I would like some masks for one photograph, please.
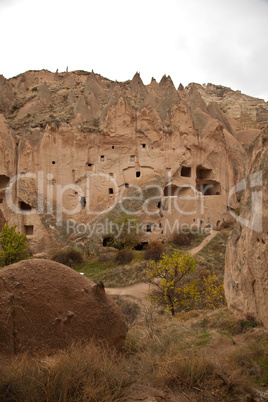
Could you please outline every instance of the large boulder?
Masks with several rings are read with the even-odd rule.
[[[109,346],[120,350],[123,346],[127,330],[126,322],[123,313],[113,300],[106,293],[102,283],[95,284],[85,277],[71,269],[61,264],[47,260],[32,259],[13,264],[0,270],[0,356],[10,358],[20,352],[26,351],[37,352],[35,351],[47,352],[65,348],[73,342],[80,341],[87,341],[93,338],[97,340],[106,341]]]
[[[249,151],[248,175],[247,182],[241,182],[240,190],[244,189],[244,196],[242,191],[237,193],[243,203],[240,214],[237,218],[237,223],[228,241],[226,252],[225,283],[225,291],[228,307],[243,318],[249,319],[253,319],[268,327],[268,213],[268,128],[257,137]]]

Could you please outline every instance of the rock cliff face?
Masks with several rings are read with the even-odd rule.
[[[185,89],[181,86],[176,90],[170,77],[164,76],[158,84],[154,79],[146,87],[137,73],[132,80],[121,83],[111,81],[96,74],[79,71],[68,73],[54,73],[44,71],[30,71],[8,80],[1,76],[0,83],[0,136],[2,157],[0,163],[0,223],[18,224],[19,230],[28,235],[33,253],[43,253],[72,241],[84,243],[94,238],[94,242],[101,244],[106,234],[107,220],[114,211],[122,210],[127,213],[137,213],[145,228],[141,234],[141,242],[156,239],[167,240],[182,224],[219,227],[230,219],[228,208],[236,209],[240,206],[238,200],[228,201],[229,189],[243,177],[246,152],[242,145],[249,144],[265,124],[267,104],[223,87],[190,85]],[[234,113],[232,99],[242,105],[240,115]],[[251,124],[244,124],[242,116],[247,116]],[[260,104],[264,111],[258,115]]]
[[[252,319],[262,323],[268,327],[268,214],[268,131],[266,128],[257,138],[250,148],[248,167],[247,171],[248,175],[247,182],[242,182],[237,190],[241,190],[236,193],[241,195],[243,205],[239,219],[231,236],[227,245],[225,275],[225,290],[228,307],[243,318]]]

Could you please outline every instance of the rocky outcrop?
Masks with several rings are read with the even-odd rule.
[[[230,88],[219,85],[207,84],[202,85],[196,84],[190,84],[186,89],[187,92],[191,91],[194,86],[206,104],[216,103],[223,112],[237,123],[243,129],[248,129],[255,128],[262,129],[268,125],[268,102],[266,102],[262,99],[255,98],[241,93],[241,91],[234,91]]]
[[[225,291],[228,307],[243,318],[248,319],[252,319],[263,324],[268,328],[268,217],[268,129],[265,129],[257,138],[250,147],[247,174],[248,172],[247,181],[242,182],[237,187],[235,196],[241,198],[242,207],[240,215],[236,217],[237,223],[228,242],[226,251],[225,284]]]
[[[54,74],[45,70],[27,72],[9,80],[0,79],[0,88],[3,92],[0,98],[0,141],[2,145],[0,188],[2,192],[0,207],[2,222],[7,221],[18,226],[19,230],[27,234],[33,253],[45,252],[71,242],[88,244],[93,237],[95,243],[102,244],[105,233],[94,229],[103,225],[114,208],[129,213],[138,213],[140,221],[146,229],[141,233],[141,243],[157,239],[166,241],[184,224],[195,227],[219,227],[229,220],[228,208],[237,209],[240,204],[235,200],[229,205],[228,197],[229,189],[244,176],[246,153],[241,144],[248,146],[259,132],[257,121],[253,119],[250,134],[228,108],[224,110],[222,106],[223,99],[234,97],[243,103],[248,102],[244,95],[224,88],[191,84],[185,89],[181,86],[177,90],[169,76],[164,76],[158,84],[153,78],[149,85],[144,85],[138,72],[131,80],[124,82],[114,82],[92,72],[79,71]],[[259,104],[265,109],[265,102],[251,102],[250,117]],[[127,197],[131,208],[124,211]]]
[[[88,279],[71,269],[61,264],[46,260],[33,259],[19,262],[0,270],[0,357],[10,358],[23,351],[39,352],[56,350],[65,348],[73,342],[83,342],[93,338],[97,341],[105,341],[110,346],[120,350],[124,344],[127,330],[125,319],[122,312],[112,299],[106,293],[102,283],[96,285]]]

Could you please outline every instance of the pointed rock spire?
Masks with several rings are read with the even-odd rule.
[[[174,88],[176,91],[176,89],[172,80],[170,76],[168,75],[169,76],[164,75],[161,80],[159,84],[162,86],[168,86]]]
[[[140,73],[138,72],[137,71],[133,77],[132,82],[132,83],[136,84],[140,84],[140,85],[144,86],[143,82],[140,76]]]

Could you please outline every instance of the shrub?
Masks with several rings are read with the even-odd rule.
[[[56,262],[66,265],[72,268],[75,268],[75,266],[83,262],[83,257],[82,253],[78,248],[74,247],[68,247],[57,251],[52,255],[51,259]]]
[[[186,246],[190,245],[194,237],[194,234],[190,233],[184,233],[178,232],[174,234],[172,238],[172,243],[173,243],[178,246]]]
[[[121,250],[125,248],[132,248],[137,245],[139,241],[138,234],[139,222],[135,216],[124,213],[118,216],[112,216],[110,220],[110,227],[111,233],[108,233],[106,238],[107,240],[107,246],[111,246]]]
[[[121,264],[126,264],[130,263],[133,259],[134,255],[132,250],[130,249],[122,249],[124,250],[119,250],[117,254],[115,259],[116,263],[120,265]]]
[[[157,241],[152,241],[154,242],[149,243],[146,249],[144,254],[144,258],[147,260],[150,260],[159,261],[161,257],[165,250],[165,248],[163,244],[161,242]]]
[[[7,222],[4,226],[0,235],[0,265],[3,266],[9,265],[29,258],[27,235],[16,232],[16,225],[9,227]]]
[[[218,278],[215,273],[214,271],[212,275],[203,276],[203,290],[201,296],[202,303],[203,303],[206,308],[214,309],[226,304],[225,300],[224,287],[223,283]]]

